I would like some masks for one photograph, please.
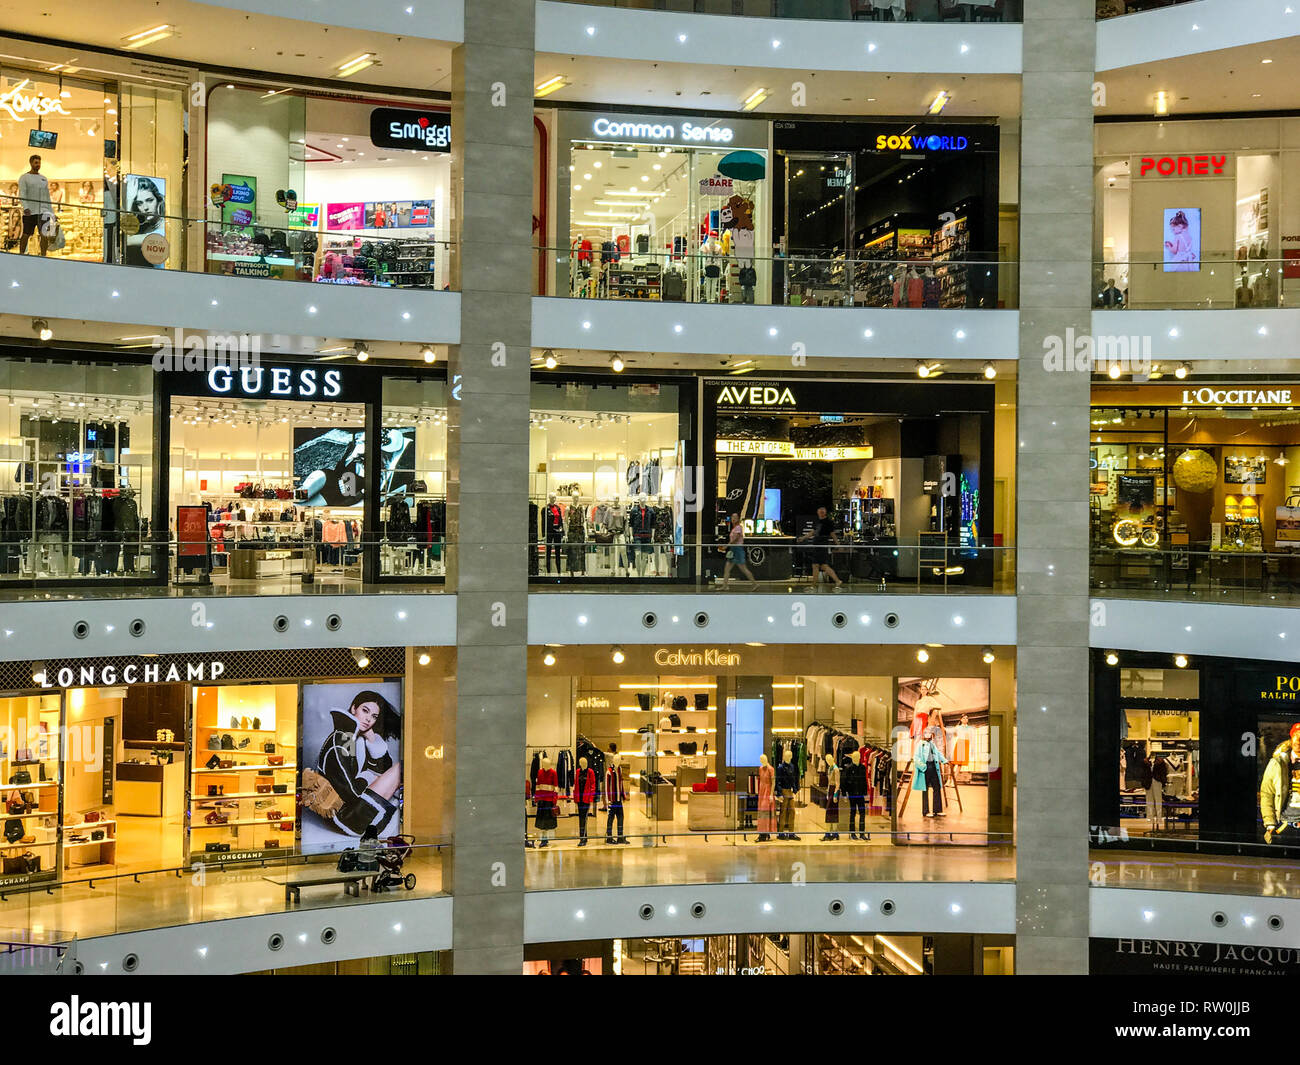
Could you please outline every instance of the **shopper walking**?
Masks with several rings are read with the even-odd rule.
[[[729,586],[731,570],[735,565],[746,577],[752,587],[757,587],[758,582],[745,562],[744,531],[739,513],[733,513],[730,517],[731,526],[728,546],[719,549],[724,551],[726,560],[722,580],[724,589]]]
[[[35,233],[38,239],[39,254],[44,257],[47,253],[49,240],[40,230],[42,216],[52,214],[52,205],[48,180],[40,172],[42,160],[40,155],[34,154],[29,159],[29,171],[19,176],[18,190],[22,213],[22,228],[19,252],[26,255],[30,238]]]
[[[813,582],[817,583],[823,570],[838,590],[844,583],[830,566],[830,545],[837,540],[834,523],[828,516],[827,508],[823,506],[817,509],[817,519],[811,530],[799,538],[798,542],[812,541],[813,546],[810,552],[810,560]]]

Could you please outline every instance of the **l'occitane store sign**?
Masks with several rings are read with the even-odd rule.
[[[655,664],[661,666],[740,666],[742,657],[740,653],[713,648],[702,650],[659,648],[654,653]]]

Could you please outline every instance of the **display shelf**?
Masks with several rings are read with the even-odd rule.
[[[227,799],[239,799],[252,798],[256,799],[279,798],[286,799],[293,795],[293,792],[274,793],[254,792],[245,792],[241,793],[225,793],[221,795],[210,796],[206,795],[191,795],[194,803],[199,804],[210,802],[216,802]]]
[[[288,823],[296,821],[295,815],[271,819],[265,818],[232,820],[219,823],[207,823],[203,821],[191,821],[191,830],[210,829],[217,829],[251,825]]]
[[[219,774],[227,774],[259,770],[269,770],[276,771],[297,769],[296,764],[288,764],[277,766],[262,764],[242,765],[229,768],[214,768],[210,769],[203,767],[192,769],[192,774],[210,773]]]
[[[36,811],[31,813],[20,815],[4,813],[3,819],[8,820],[23,820],[57,816],[54,811]]]
[[[115,837],[106,836],[103,840],[91,840],[80,842],[63,842],[63,849],[74,849],[93,846],[98,847],[118,842]],[[109,862],[98,864],[114,864]]]
[[[278,730],[274,729],[247,729],[230,726],[212,725],[205,725],[199,724],[197,728],[215,731],[222,731],[246,733],[271,734],[276,734]],[[211,753],[218,753],[215,749],[211,749]]]

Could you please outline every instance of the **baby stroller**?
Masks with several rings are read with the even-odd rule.
[[[383,840],[382,845],[375,852],[375,857],[378,863],[378,870],[371,881],[370,888],[372,892],[383,892],[403,885],[407,891],[412,890],[416,887],[416,876],[412,873],[402,874],[404,862],[412,852],[415,837],[411,835],[394,835]]]

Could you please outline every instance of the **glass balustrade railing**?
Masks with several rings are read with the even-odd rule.
[[[723,827],[737,816],[725,810],[723,794],[705,796],[718,811],[691,811],[691,820],[701,819],[701,827],[685,832],[673,826],[606,836],[606,812],[591,813],[589,835],[584,839],[568,817],[561,820],[565,827],[543,840],[530,823],[525,873],[527,890],[537,890],[709,883],[789,883],[795,875],[809,882],[919,881],[931,882],[1012,882],[1015,877],[1015,846],[1011,832],[952,827],[938,820],[924,822],[935,827],[913,831],[870,830],[859,833],[847,832],[847,802],[843,803],[845,822],[832,827],[824,824],[824,809],[813,806],[798,811],[792,833],[778,832],[775,823],[767,833],[759,832],[761,813],[749,812],[749,826]]]
[[[16,255],[38,255],[70,261],[95,262],[261,279],[278,279],[342,285],[440,290],[449,288],[451,242],[437,237],[433,228],[410,225],[393,228],[399,217],[368,218],[359,203],[348,228],[329,228],[305,218],[300,225],[270,223],[236,211],[229,217],[214,219],[169,215],[141,216],[122,210],[70,203],[50,204],[37,215],[38,223],[28,227],[20,219],[19,201],[0,195],[0,213],[19,221],[0,237],[0,249]]]
[[[1287,841],[1285,832],[1272,836],[1272,843],[1264,843],[1262,826],[1253,836],[1202,835],[1198,829],[1198,800],[1164,796],[1154,817],[1141,816],[1153,812],[1145,807],[1144,797],[1137,795],[1122,826],[1092,826],[1089,880],[1094,887],[1150,889],[1300,898],[1300,880],[1295,875],[1300,843]]]
[[[284,854],[222,864],[215,853],[212,862],[195,862],[186,866],[118,871],[102,875],[77,877],[74,868],[64,870],[59,880],[10,874],[0,879],[0,941],[48,945],[97,936],[279,912],[289,909],[355,905],[443,895],[450,889],[451,844],[447,839],[415,840],[408,835],[400,845],[386,843],[365,867],[340,871],[340,854],[301,855],[287,848]],[[11,863],[26,859],[5,857],[7,873]]]
[[[1227,548],[1219,550],[1194,550],[1115,546],[1094,546],[1091,553],[1090,583],[1093,593],[1102,597],[1156,599],[1249,605],[1300,606],[1300,553]]]
[[[1268,257],[1246,245],[1236,252],[1203,252],[1192,243],[1184,248],[1173,234],[1163,256],[1111,261],[1095,264],[1091,297],[1094,308],[1103,310],[1228,309],[1272,309],[1287,306],[1283,291],[1283,280],[1293,269],[1300,277],[1300,259]]]
[[[1022,0],[570,0],[589,5],[630,9],[773,18],[891,22],[1017,22],[1022,18]]]
[[[885,258],[833,249],[804,249],[774,256],[612,250],[608,248],[538,248],[539,272],[547,278],[546,294],[572,298],[674,303],[884,308],[960,309],[1016,307],[1017,264],[973,257],[949,258],[942,253],[915,259]]]
[[[723,554],[716,546],[679,545],[629,538],[513,544],[457,543],[442,535],[427,540],[407,532],[358,533],[337,541],[323,541],[284,530],[272,522],[259,537],[213,538],[206,544],[107,533],[101,538],[70,537],[66,532],[48,532],[0,543],[0,600],[44,599],[52,589],[76,598],[194,595],[335,594],[442,590],[459,553],[522,551],[533,592],[561,591],[807,594],[811,592],[888,593],[908,595],[1015,594],[1015,548],[936,541],[907,544],[893,541],[818,546],[784,538],[753,538]]]

